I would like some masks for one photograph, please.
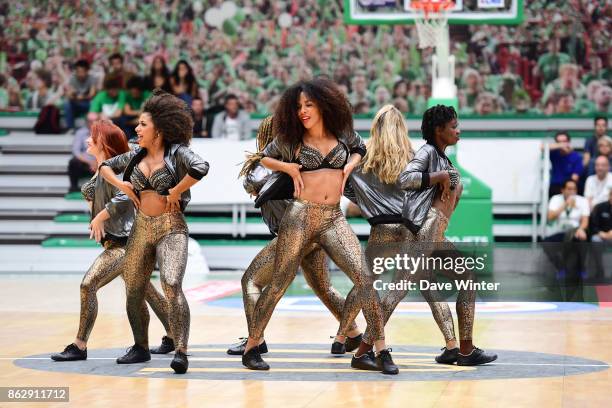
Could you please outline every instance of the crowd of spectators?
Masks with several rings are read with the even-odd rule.
[[[343,1],[272,0],[248,0],[232,3],[230,16],[219,22],[223,1],[129,0],[62,1],[52,0],[0,1],[0,110],[35,110],[52,103],[63,110],[68,127],[72,127],[74,118],[89,110],[129,122],[138,108],[138,102],[148,89],[161,87],[196,105],[206,120],[197,135],[211,135],[215,114],[224,109],[226,97],[231,94],[237,98],[242,111],[248,113],[272,111],[283,89],[300,79],[324,74],[335,80],[348,95],[356,113],[371,113],[389,101],[405,113],[422,114],[431,92],[429,79],[432,49],[418,50],[415,27],[411,25],[379,26],[350,26],[343,22]],[[461,113],[484,115],[502,113],[608,113],[612,111],[611,2],[584,0],[536,0],[525,2],[525,21],[518,26],[490,25],[459,25],[451,27],[451,51],[456,57],[456,73]],[[211,8],[218,13],[215,18],[206,18]]]
[[[567,245],[574,243],[580,244],[590,241],[594,243],[593,261],[595,265],[595,278],[611,278],[609,270],[605,276],[602,258],[604,249],[612,246],[612,173],[609,168],[612,158],[612,139],[607,135],[608,121],[606,117],[597,117],[594,121],[594,134],[585,141],[584,150],[582,155],[572,148],[570,133],[566,132],[558,132],[555,136],[555,141],[549,145],[551,166],[551,177],[547,218],[549,223],[545,242],[550,245],[545,248],[549,257],[558,270],[570,275],[578,281],[584,271],[584,263],[587,257],[584,245]]]

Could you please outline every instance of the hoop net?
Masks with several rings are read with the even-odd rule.
[[[411,1],[410,7],[419,11],[415,22],[419,39],[419,48],[436,47],[439,43],[440,39],[446,35],[447,30],[448,12],[456,3],[451,0],[418,0],[416,1]]]

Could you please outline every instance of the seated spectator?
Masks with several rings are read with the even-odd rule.
[[[596,90],[594,97],[595,101],[595,111],[601,113],[608,114],[612,114],[612,87],[608,86],[603,86]]]
[[[365,74],[361,73],[357,73],[353,79],[352,84],[352,91],[349,95],[349,100],[352,106],[355,107],[362,103],[367,106],[367,112],[371,110],[373,102],[373,97],[367,86],[367,80]]]
[[[564,53],[560,52],[560,42],[558,38],[553,38],[548,43],[548,52],[539,57],[536,67],[536,72],[542,76],[542,85],[545,86],[557,78],[560,66],[571,62],[570,56]]]
[[[89,74],[90,64],[85,60],[78,60],[75,65],[75,70],[68,83],[66,95],[67,99],[64,105],[64,112],[66,124],[69,130],[74,129],[76,117],[83,115],[89,112],[91,99],[95,96],[96,91],[95,78]]]
[[[36,89],[30,96],[27,101],[25,106],[26,110],[39,111],[45,106],[50,105],[54,105],[60,101],[61,95],[61,91],[52,89],[53,82],[51,73],[48,70],[40,69],[35,72],[35,83]]]
[[[212,127],[212,138],[224,138],[230,140],[245,140],[251,138],[250,118],[249,114],[240,109],[237,96],[230,94],[225,97],[224,110],[216,115]]]
[[[599,116],[594,119],[594,134],[590,137],[585,140],[583,158],[583,166],[587,166],[592,158],[596,157],[599,153],[597,149],[598,147],[598,141],[602,136],[606,135],[608,123],[607,117]]]
[[[91,177],[97,171],[95,158],[87,152],[87,140],[90,135],[90,126],[96,119],[96,115],[89,114],[87,118],[87,125],[77,130],[75,133],[72,146],[72,156],[68,164],[68,174],[70,183],[69,192],[75,192],[79,191],[79,179],[86,177]]]
[[[475,113],[482,116],[493,114],[501,113],[500,105],[497,96],[491,93],[487,92],[481,92],[476,100],[475,109]]]
[[[124,66],[124,58],[122,54],[118,53],[114,53],[108,57],[109,65],[109,69],[106,76],[111,76],[115,78],[119,81],[120,87],[121,89],[125,89],[127,83],[134,73],[128,70]]]
[[[561,194],[554,195],[549,202],[547,217],[549,224],[547,231],[548,235],[545,239],[544,251],[557,270],[557,278],[565,280],[566,294],[565,300],[581,300],[582,296],[581,289],[586,253],[584,245],[576,245],[587,241],[587,231],[590,212],[589,205],[585,198],[577,195],[577,183],[570,179],[565,181],[561,190]],[[578,298],[574,299],[576,293]]]
[[[177,62],[170,78],[170,83],[173,94],[182,99],[190,106],[193,98],[199,95],[197,82],[192,68],[187,61],[181,60]]]
[[[612,246],[612,189],[609,190],[607,200],[598,204],[593,208],[590,219],[590,224],[591,242],[594,243],[593,248],[594,252],[593,257],[596,273],[595,277],[600,279],[603,278],[608,279],[612,278],[612,269],[608,268],[607,274],[603,267],[603,252],[606,247]]]
[[[548,102],[548,98],[554,94],[571,94],[575,99],[586,98],[586,87],[580,82],[579,75],[579,68],[574,64],[563,64],[559,69],[559,77],[547,85],[542,98],[544,103]]]
[[[159,88],[171,93],[172,91],[170,87],[170,73],[165,61],[163,57],[158,55],[153,59],[149,75],[145,78],[146,82],[147,89],[152,90],[156,88]]]
[[[610,166],[608,157],[601,155],[596,158],[595,163],[595,174],[588,177],[585,184],[584,196],[588,201],[591,209],[599,203],[607,201],[610,190],[612,190],[612,173],[610,173]]]
[[[127,91],[125,94],[125,99],[121,107],[122,109],[122,114],[119,120],[119,125],[125,133],[129,140],[136,137],[135,128],[138,122],[138,118],[142,111],[142,107],[151,94],[151,92],[146,89],[144,78],[137,76],[133,76],[128,80],[127,87]]]
[[[194,121],[193,136],[194,138],[201,137],[209,137],[206,129],[206,125],[207,119],[205,113],[203,100],[199,97],[197,97],[192,100],[192,105],[191,105],[193,116]]]
[[[550,143],[551,178],[550,176],[549,198],[560,192],[565,180],[571,179],[577,184],[583,171],[581,155],[574,151],[571,145],[571,138],[568,132],[558,132],[555,136],[555,143]]]
[[[125,101],[126,95],[121,86],[121,82],[120,78],[112,76],[107,76],[104,81],[103,90],[97,93],[93,100],[91,101],[90,112],[98,114],[98,119],[118,120],[122,114],[122,107],[125,106]]]
[[[598,156],[603,156],[608,158],[609,163],[612,163],[612,138],[608,136],[602,136],[597,143]],[[595,164],[596,156],[590,160],[588,165],[587,172],[587,177],[595,174]]]
[[[375,97],[374,104],[376,110],[376,107],[381,107],[390,102],[391,98],[391,96],[387,88],[381,85],[376,88],[375,93]]]
[[[461,111],[468,113],[472,113],[479,95],[483,92],[482,85],[483,87],[481,75],[475,69],[467,68],[463,73],[461,80],[459,95],[458,95]]]

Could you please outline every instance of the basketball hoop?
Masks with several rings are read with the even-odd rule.
[[[419,41],[419,48],[436,47],[448,36],[447,31],[448,11],[455,6],[455,2],[451,0],[418,0],[410,2],[410,8],[418,10],[418,16],[415,20]]]

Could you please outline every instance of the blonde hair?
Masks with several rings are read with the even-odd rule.
[[[395,183],[399,175],[404,169],[408,163],[413,158],[414,154],[408,134],[408,130],[406,122],[402,114],[395,106],[389,104],[382,107],[376,114],[373,121],[370,133],[370,138],[367,144],[367,152],[362,161],[362,168],[364,173],[371,171],[383,182],[389,184]]]
[[[272,120],[274,116],[267,116],[261,123],[258,129],[256,139],[257,153],[247,152],[246,158],[240,171],[238,177],[243,177],[252,172],[257,165],[264,156],[263,156],[262,152],[270,142],[274,139],[273,126]]]

